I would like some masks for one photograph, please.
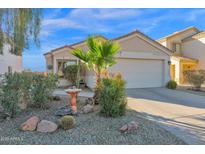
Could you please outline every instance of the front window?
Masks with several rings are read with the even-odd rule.
[[[180,52],[181,50],[181,44],[179,43],[173,43],[172,48],[172,50],[176,52]]]

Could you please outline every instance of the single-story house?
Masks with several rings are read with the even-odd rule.
[[[22,56],[18,56],[11,53],[10,53],[9,49],[10,51],[10,46],[8,44],[4,44],[3,51],[3,52],[4,53],[0,54],[0,74],[3,74],[9,71],[16,72],[21,72],[22,70]]]
[[[184,76],[184,71],[190,70],[199,69],[205,70],[205,31],[201,31],[195,27],[189,27],[187,28],[173,33],[158,40],[157,41],[169,49],[173,51],[173,55],[171,57],[171,62],[170,69],[171,79],[174,80],[180,84],[186,84],[186,80]]]
[[[152,39],[139,31],[135,30],[135,31],[111,40],[120,44],[121,50],[116,56],[117,64],[113,65],[109,70],[113,73],[121,73],[126,82],[126,88],[139,88],[156,87],[160,87],[165,86],[170,79],[170,72],[169,68],[172,52],[171,50]],[[84,41],[78,42],[74,44],[64,46],[53,50],[49,52],[44,54],[46,60],[47,70],[49,72],[58,73],[62,74],[62,70],[65,63],[68,64],[72,64],[77,63],[78,59],[71,54],[70,53],[73,49],[78,48],[83,48],[85,51],[87,48],[85,39]],[[91,88],[95,87],[95,77],[93,72],[85,69],[84,75],[84,79],[87,86]],[[100,36],[95,36],[99,39],[103,39],[107,40],[107,38]],[[60,84],[67,84],[64,82]]]

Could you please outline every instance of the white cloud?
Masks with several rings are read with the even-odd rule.
[[[69,15],[72,19],[75,18],[93,19],[104,20],[110,20],[110,19],[114,20],[118,20],[118,19],[122,20],[124,18],[136,17],[136,16],[140,15],[141,11],[138,9],[74,9]]]
[[[57,18],[55,13],[42,21],[42,36],[47,36],[58,30],[68,28],[81,30],[87,33],[94,33],[111,32],[113,29],[113,25],[111,25],[104,22],[106,22],[110,20],[121,20],[125,21],[128,19],[133,18],[140,15],[141,11],[138,9],[72,9],[68,14],[63,17]],[[58,9],[58,13],[59,15],[59,11]]]
[[[197,21],[198,17],[205,13],[205,9],[183,10],[185,9],[167,9],[163,14],[160,10],[162,9],[73,9],[63,16],[58,15],[61,14],[61,10],[54,10],[53,15],[49,16],[53,18],[47,18],[43,21],[42,36],[50,36],[53,32],[64,29],[73,29],[80,30],[86,34],[97,33],[121,33],[121,31],[125,29],[131,31],[135,29],[139,29],[143,32],[148,33],[159,26],[162,22],[166,22]]]
[[[67,28],[80,28],[84,27],[80,25],[75,22],[72,21],[66,18],[56,18],[54,19],[49,19],[43,20],[42,25],[44,27],[46,26],[50,28],[52,27],[52,28],[56,27],[55,28],[61,27],[62,28],[66,27]]]
[[[200,18],[201,20],[201,16],[204,16],[205,14],[205,9],[196,9],[192,11],[189,13],[189,17],[188,15],[187,18],[189,21],[195,21]]]

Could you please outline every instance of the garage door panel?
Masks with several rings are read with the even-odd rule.
[[[137,88],[156,87],[161,87],[163,82],[163,60],[148,60],[130,59],[118,59],[117,62],[118,63],[110,68],[110,71],[114,73],[121,73],[126,82],[126,87],[129,88]]]

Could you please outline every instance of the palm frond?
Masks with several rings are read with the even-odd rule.
[[[87,40],[87,44],[89,51],[90,52],[96,55],[98,54],[98,50],[99,42],[93,37],[95,36],[89,36]]]
[[[89,61],[89,57],[87,53],[82,50],[81,48],[78,48],[76,49],[72,51],[71,50],[71,54],[75,56],[81,60],[82,62],[87,63]]]

